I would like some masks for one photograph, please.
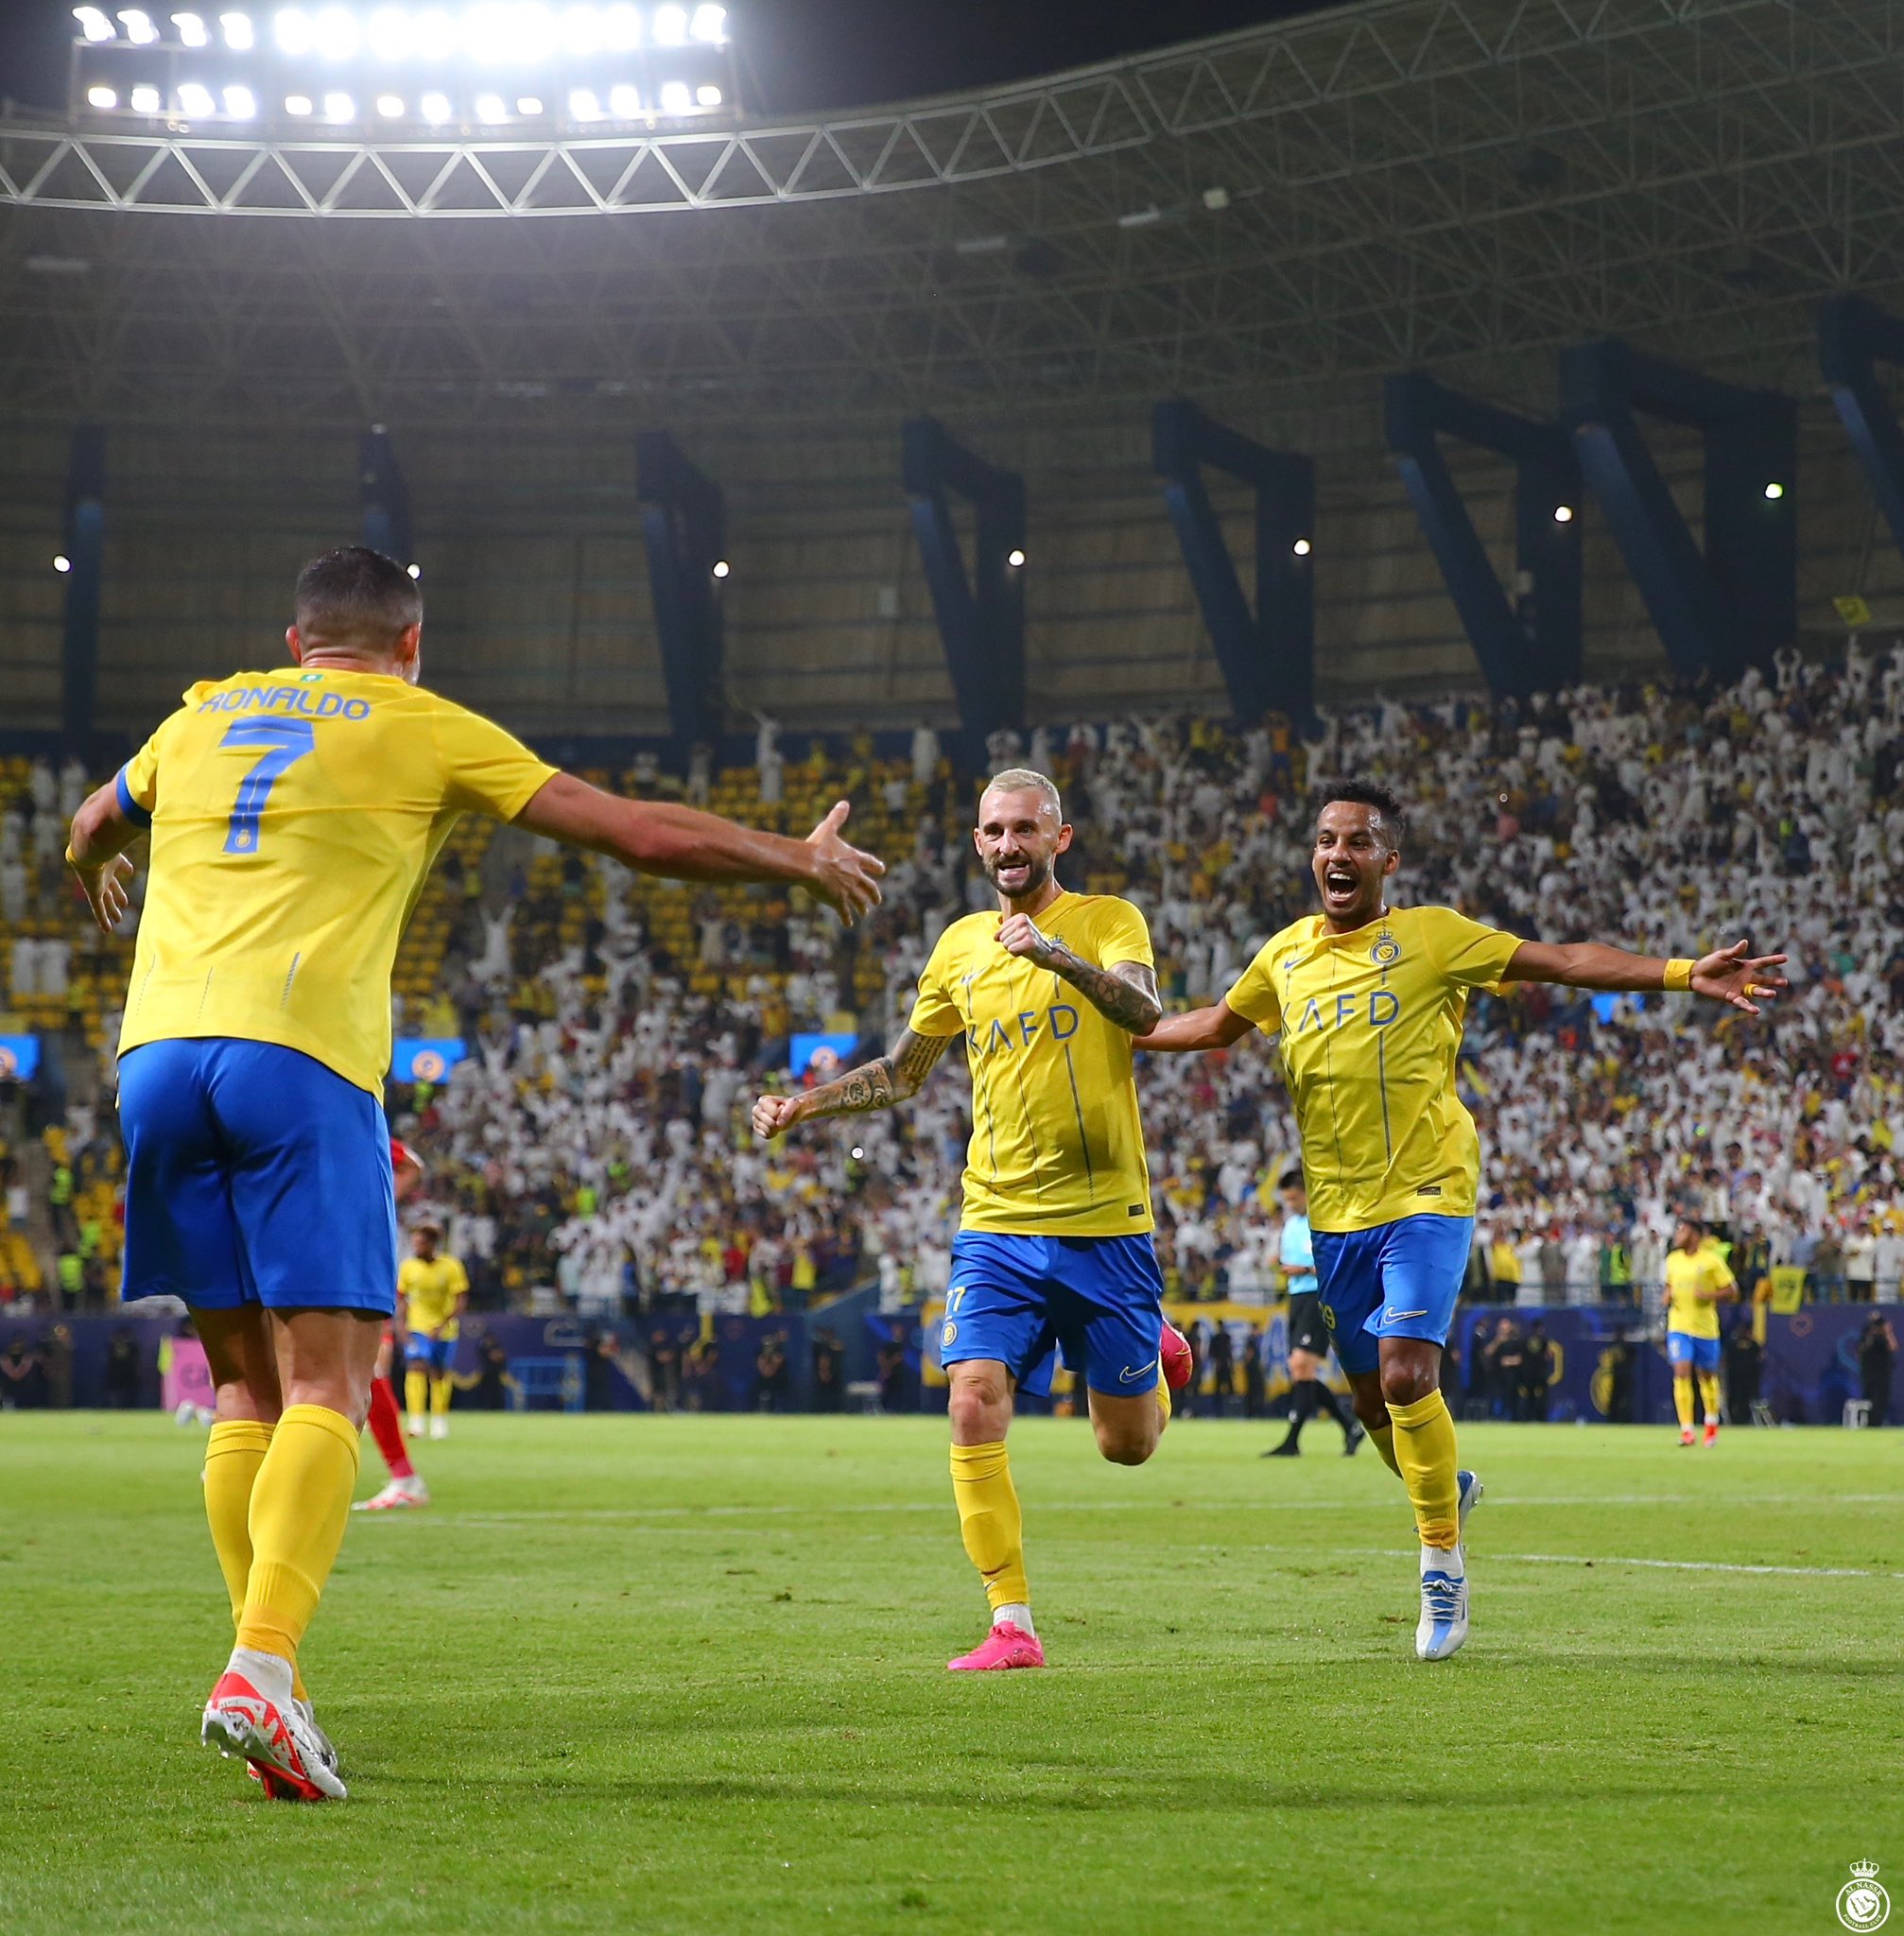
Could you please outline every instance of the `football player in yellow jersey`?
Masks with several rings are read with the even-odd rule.
[[[413,1253],[399,1268],[397,1285],[406,1333],[406,1383],[410,1436],[423,1436],[424,1409],[428,1407],[430,1437],[440,1440],[448,1437],[447,1419],[453,1392],[452,1367],[461,1312],[469,1292],[469,1279],[459,1259],[438,1252],[442,1231],[434,1221],[419,1222],[412,1232]]]
[[[1668,1347],[1682,1446],[1691,1446],[1695,1441],[1693,1382],[1696,1370],[1705,1416],[1704,1445],[1709,1448],[1717,1443],[1719,1433],[1721,1334],[1718,1303],[1738,1296],[1737,1279],[1701,1219],[1682,1215],[1666,1265],[1666,1287],[1669,1306]]]
[[[1747,959],[1745,942],[1700,959],[1661,960],[1594,943],[1552,944],[1519,940],[1439,907],[1389,908],[1383,890],[1399,864],[1403,823],[1400,803],[1381,786],[1351,781],[1327,789],[1317,823],[1311,868],[1324,908],[1274,935],[1221,1001],[1166,1021],[1137,1044],[1151,1050],[1207,1050],[1235,1044],[1254,1028],[1280,1036],[1282,1068],[1301,1135],[1315,1257],[1325,1317],[1362,1423],[1409,1492],[1421,1538],[1418,1658],[1442,1659],[1458,1651],[1468,1634],[1468,1590],[1461,1528],[1482,1490],[1474,1475],[1458,1467],[1455,1427],[1440,1391],[1442,1357],[1470,1246],[1480,1171],[1479,1135],[1456,1088],[1456,1062],[1469,991],[1524,979],[1604,991],[1688,990],[1757,1015],[1754,999],[1783,991],[1782,955]]]
[[[1132,1041],[1161,1015],[1148,927],[1136,908],[1120,898],[1072,894],[1057,884],[1054,862],[1072,843],[1056,787],[1046,775],[1020,769],[996,774],[980,798],[974,843],[999,898],[998,912],[973,913],[946,927],[924,968],[910,1020],[887,1056],[803,1095],[761,1097],[752,1115],[756,1133],[772,1138],[805,1120],[887,1108],[913,1097],[952,1042],[963,1036],[973,1084],[973,1124],[939,1355],[948,1375],[953,1485],[964,1544],[986,1586],[993,1625],[980,1648],[947,1664],[955,1670],[1043,1667],[1044,1656],[1031,1616],[1019,1508],[1004,1445],[1017,1389],[1048,1391],[1054,1342],[1084,1378],[1099,1447],[1108,1461],[1139,1465],[1151,1456],[1168,1416],[1168,1388],[1188,1376],[1189,1347],[1163,1322],[1149,1181],[1133,1070]]]
[[[747,829],[684,806],[618,800],[545,764],[493,723],[419,687],[422,596],[401,565],[354,546],[313,561],[297,580],[289,666],[196,684],[113,781],[86,801],[74,820],[68,858],[100,925],[110,929],[127,910],[128,848],[150,831],[149,877],[120,1040],[120,1115],[128,1150],[124,1297],[176,1293],[190,1306],[216,1384],[217,1407],[204,1468],[207,1513],[236,1624],[236,1647],[204,1710],[201,1738],[248,1759],[273,1794],[338,1798],[345,1790],[305,1701],[297,1656],[347,1523],[372,1369],[392,1306],[397,1260],[389,1137],[379,1099],[390,1055],[390,969],[401,934],[433,860],[461,813],[481,812],[665,877],[801,882],[851,920],[877,902],[880,864],[841,838],[842,802],[805,842]]]

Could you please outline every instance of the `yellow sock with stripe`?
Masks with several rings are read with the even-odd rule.
[[[1003,1606],[1029,1604],[1029,1585],[1023,1555],[1022,1512],[1010,1472],[1007,1446],[1001,1442],[951,1448],[951,1475],[965,1550],[984,1580],[989,1604],[995,1610]]]
[[[1682,1429],[1689,1431],[1694,1427],[1694,1411],[1693,1382],[1691,1376],[1675,1376],[1673,1383],[1673,1392],[1676,1413]]]
[[[253,1558],[237,1632],[238,1647],[279,1656],[293,1663],[340,1546],[358,1471],[361,1431],[346,1417],[325,1407],[300,1404],[283,1412],[252,1489],[249,1523]]]
[[[429,1408],[429,1378],[424,1372],[415,1369],[407,1370],[405,1385],[407,1413],[414,1419],[421,1418]]]
[[[1457,1546],[1459,1486],[1455,1424],[1439,1389],[1411,1405],[1389,1404],[1396,1461],[1415,1512],[1422,1545],[1446,1550]]]
[[[1369,1436],[1377,1452],[1390,1470],[1399,1478],[1405,1478],[1397,1459],[1394,1444],[1394,1429],[1392,1420],[1378,1426],[1369,1428]]]
[[[446,1416],[450,1409],[453,1392],[453,1381],[448,1375],[431,1377],[430,1383],[430,1400],[432,1412],[438,1416]]]
[[[1706,1425],[1711,1427],[1719,1423],[1721,1405],[1720,1377],[1714,1372],[1701,1372],[1698,1375],[1699,1389]]]

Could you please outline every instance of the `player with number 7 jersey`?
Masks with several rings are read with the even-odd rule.
[[[800,883],[851,921],[878,902],[879,862],[844,842],[842,801],[805,841],[749,829],[685,806],[619,800],[548,766],[497,725],[420,686],[422,596],[401,564],[360,546],[316,559],[298,579],[288,666],[196,684],[116,777],[76,815],[67,857],[102,927],[127,913],[128,849],[149,833],[150,869],[119,1048],[121,1124],[128,1149],[124,1297],[175,1294],[192,1310],[218,1397],[205,1465],[205,1504],[236,1628],[236,1646],[203,1712],[201,1738],[249,1761],[274,1796],[342,1797],[335,1758],[311,1717],[297,1655],[348,1521],[371,1381],[398,1276],[390,1144],[380,1098],[391,1053],[390,977],[398,943],[432,864],[460,815],[481,813],[669,878]]]

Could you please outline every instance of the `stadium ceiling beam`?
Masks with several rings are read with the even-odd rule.
[[[1899,551],[1904,553],[1904,430],[1876,365],[1904,363],[1904,321],[1858,296],[1833,299],[1821,306],[1818,327],[1821,370],[1873,495],[1884,516]]]
[[[1250,126],[1254,149],[1290,186],[1382,166],[1412,169],[1465,152],[1540,141],[1602,118],[1608,64],[1628,61],[1650,75],[1643,114],[1659,118],[1685,105],[1752,101],[1763,125],[1803,130],[1776,95],[1781,83],[1834,90],[1844,109],[1882,103],[1881,78],[1895,71],[1899,0],[1842,0],[1798,9],[1763,0],[1627,0],[1619,7],[1544,0],[1365,0],[1359,4],[1001,90],[843,116],[708,131],[413,142],[259,141],[202,135],[185,127],[125,134],[13,116],[0,121],[0,203],[78,209],[344,219],[588,216],[727,209],[873,197],[1027,175]]]
[[[719,573],[726,553],[724,493],[694,465],[668,432],[640,432],[636,438],[637,485],[657,631],[673,733],[684,748],[717,739],[723,718],[724,632]]]

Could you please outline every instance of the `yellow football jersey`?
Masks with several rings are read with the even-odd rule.
[[[1014,1235],[1107,1236],[1149,1233],[1153,1219],[1129,1033],[1108,1021],[1068,982],[1006,951],[995,938],[1000,916],[989,911],[967,916],[944,929],[923,971],[909,1028],[923,1037],[964,1033],[973,1086],[973,1127],[964,1176],[961,1229]],[[1041,930],[1101,967],[1153,960],[1147,925],[1137,908],[1120,898],[1065,893],[1036,918]]]
[[[1666,1283],[1669,1305],[1669,1330],[1698,1338],[1719,1338],[1721,1327],[1717,1303],[1696,1295],[1702,1289],[1712,1291],[1733,1287],[1737,1282],[1724,1258],[1709,1240],[1697,1252],[1690,1254],[1676,1247],[1667,1255]]]
[[[1301,1137],[1312,1228],[1351,1233],[1418,1214],[1473,1215],[1480,1168],[1478,1132],[1456,1087],[1455,1068],[1469,989],[1496,985],[1521,941],[1443,907],[1394,908],[1381,919],[1344,935],[1329,934],[1320,915],[1298,920],[1271,939],[1225,997],[1228,1007],[1268,1033],[1279,1032],[1282,1065]]]
[[[458,1258],[443,1253],[427,1262],[413,1255],[400,1263],[396,1288],[405,1305],[405,1323],[410,1331],[452,1340],[458,1337],[459,1327],[454,1315],[457,1299],[467,1294],[469,1286],[465,1270]]]
[[[398,677],[291,666],[196,684],[118,776],[120,806],[152,833],[149,875],[120,1038],[120,1052],[161,1038],[234,1037],[281,1045],[307,1053],[360,1087],[379,1094],[391,1054],[389,977],[398,943],[431,864],[459,816],[468,810],[511,820],[555,772],[500,727]]]

